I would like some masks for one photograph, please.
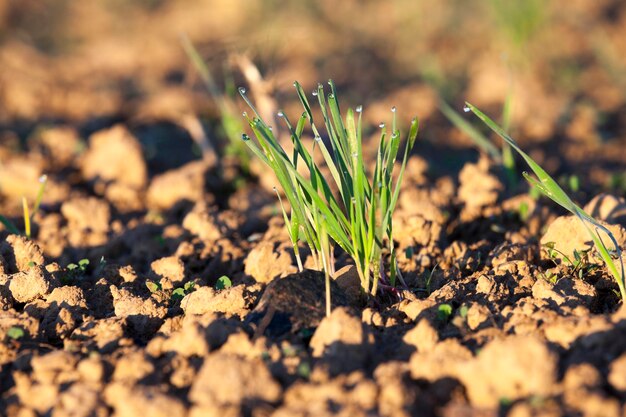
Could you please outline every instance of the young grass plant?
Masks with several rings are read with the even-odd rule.
[[[33,215],[38,211],[42,201],[47,181],[47,175],[42,175],[39,179],[40,184],[33,208],[30,210],[26,197],[22,197],[22,203],[24,226],[24,235],[30,239],[32,234],[31,227]],[[14,223],[4,216],[0,215],[0,223],[2,223],[11,234],[22,234]]]
[[[577,217],[583,224],[593,242],[598,253],[617,283],[622,300],[626,302],[626,291],[624,265],[620,248],[613,234],[604,226],[572,201],[565,192],[551,176],[517,145],[515,141],[498,125],[473,105],[466,103],[466,111],[471,111],[523,158],[537,178],[532,177],[528,173],[524,173],[524,177],[537,189],[542,193]],[[612,258],[609,250],[602,239],[601,232],[610,240],[618,259],[619,267]]]
[[[238,113],[237,108],[232,98],[228,95],[221,93],[207,65],[202,58],[200,54],[188,37],[184,34],[180,39],[183,48],[199,75],[209,94],[219,108],[222,131],[229,141],[225,149],[226,155],[233,155],[238,158],[240,165],[245,174],[249,172],[249,168],[250,156],[245,145],[243,145],[239,139],[243,126],[238,117]]]
[[[515,162],[511,148],[505,141],[500,151],[484,134],[465,119],[444,100],[440,98],[439,109],[446,118],[473,141],[475,145],[488,155],[495,163],[501,164],[504,168],[508,183],[511,188],[516,186],[515,175]],[[510,89],[505,99],[502,111],[502,127],[504,131],[508,131],[511,123],[513,96],[512,90]]]
[[[327,287],[327,314],[330,308],[329,275],[333,273],[332,243],[337,244],[354,259],[363,292],[376,295],[380,278],[385,279],[383,257],[385,248],[389,253],[389,284],[394,285],[399,276],[394,252],[392,217],[398,198],[401,182],[410,151],[414,145],[418,129],[418,120],[413,118],[407,139],[402,162],[396,177],[393,172],[400,147],[401,137],[396,125],[396,109],[392,109],[393,119],[389,133],[384,122],[380,124],[380,139],[375,165],[370,177],[365,167],[362,145],[362,106],[347,110],[345,120],[342,116],[335,85],[330,79],[330,91],[327,96],[321,83],[313,93],[319,104],[322,117],[319,126],[307,97],[299,83],[293,83],[304,111],[294,126],[281,110],[278,115],[289,131],[293,147],[291,155],[284,149],[271,128],[263,121],[247,96],[244,87],[239,92],[255,114],[251,117],[244,113],[259,145],[243,134],[245,142],[255,154],[273,170],[290,205],[289,216],[280,200],[285,220],[299,268],[303,269],[297,244],[301,240],[305,241],[312,252],[318,268],[325,270]],[[315,139],[310,152],[304,145],[304,129],[308,122]],[[330,174],[328,179],[313,158],[315,151],[320,151]],[[323,141],[320,125],[324,127],[328,142]],[[338,191],[338,197],[332,193],[332,182]]]

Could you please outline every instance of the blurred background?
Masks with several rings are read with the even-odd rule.
[[[180,43],[184,34],[190,39],[209,68],[219,95],[243,109],[242,100],[235,98],[236,86],[250,84],[255,69],[262,78],[256,85],[288,111],[298,112],[292,82],[297,79],[308,91],[331,77],[336,81],[343,102],[353,106],[363,104],[368,122],[379,124],[394,104],[405,123],[416,114],[423,124],[416,153],[447,166],[455,166],[456,150],[476,150],[472,143],[437,110],[441,99],[460,111],[466,99],[499,120],[507,97],[511,100],[510,132],[549,170],[558,173],[576,172],[592,185],[613,188],[623,187],[626,159],[626,2],[619,0],[454,0],[438,1],[390,0],[303,0],[290,2],[270,0],[138,0],[134,1],[0,0],[0,140],[6,144],[12,141],[20,145],[41,126],[63,124],[77,128],[82,137],[118,122],[125,122],[142,141],[146,153],[168,140],[190,148],[188,116],[198,117],[212,142],[224,141],[228,131],[219,125],[222,115],[218,100],[207,93],[197,71]],[[173,152],[174,166],[198,156],[196,150],[181,156]]]

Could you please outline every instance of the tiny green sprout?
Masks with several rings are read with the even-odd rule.
[[[218,290],[223,290],[231,287],[232,286],[232,282],[230,278],[228,276],[224,275],[219,278],[218,279],[214,287]]]
[[[558,282],[558,275],[553,272],[549,271],[545,273],[541,273],[542,277],[547,281],[554,285]]]
[[[39,179],[40,186],[36,198],[33,208],[30,209],[26,198],[22,196],[22,203],[24,227],[24,234],[27,238],[31,239],[31,225],[33,217],[39,209],[43,198],[46,184],[48,180],[47,175],[42,175]],[[21,234],[21,233],[14,223],[4,216],[0,215],[0,221],[10,233],[15,234]]]
[[[93,273],[95,277],[96,276],[100,275],[104,270],[107,264],[107,262],[103,255],[100,259],[98,262],[98,264],[95,268]]]
[[[195,283],[192,281],[188,281],[190,282],[185,283],[183,287],[181,287],[177,288],[172,291],[171,298],[176,301],[180,300],[186,296],[188,294],[194,291],[195,289]]]
[[[555,249],[556,242],[547,242],[541,246],[543,247],[543,248],[546,252],[549,258],[554,260],[558,258],[559,251]]]
[[[85,273],[89,264],[90,263],[88,259],[82,259],[77,263],[79,264],[72,263],[68,264],[66,268],[70,271],[80,272],[81,273]]]
[[[468,312],[469,308],[468,306],[464,304],[459,308],[458,313],[463,319],[466,319]]]
[[[2,223],[9,232],[9,233],[18,235],[22,233],[18,229],[13,222],[4,216],[0,215],[0,223]]]
[[[182,288],[177,288],[173,290],[171,297],[175,300],[179,300],[183,298],[186,294],[185,295],[185,290]]]
[[[570,175],[568,181],[568,185],[571,191],[576,192],[578,192],[580,188],[580,181],[578,176],[574,175]]]
[[[515,163],[510,147],[505,143],[501,151],[479,130],[467,121],[444,100],[440,98],[439,103],[439,109],[446,118],[458,129],[473,141],[475,145],[485,153],[493,161],[503,166],[510,186],[515,186],[515,179],[514,175]],[[510,124],[511,119],[513,95],[511,90],[509,90],[502,111],[502,120],[506,130]],[[464,107],[465,112],[469,112],[469,106]]]
[[[539,199],[541,195],[541,190],[533,184],[531,182],[528,195],[535,201],[539,200]]]
[[[155,293],[161,290],[163,288],[162,287],[160,283],[155,281],[147,281],[146,284],[146,286],[151,293]]]
[[[16,326],[12,326],[7,330],[6,335],[9,338],[14,340],[18,340],[24,337],[25,333],[25,331],[20,327]]]
[[[450,317],[452,315],[453,309],[451,305],[449,304],[440,304],[438,308],[437,315],[438,319],[442,321],[447,321]]]
[[[518,213],[520,220],[525,221],[523,222],[527,221],[530,216],[530,211],[529,206],[527,202],[523,201],[524,202],[521,202],[518,208]]]
[[[552,177],[526,153],[515,142],[506,132],[491,119],[470,103],[466,103],[466,107],[470,110],[522,157],[534,173],[536,178],[527,173],[524,174],[525,178],[544,195],[567,210],[579,219],[593,242],[597,252],[618,285],[622,301],[626,300],[625,270],[620,247],[615,237],[608,228],[589,215],[580,207],[574,203],[571,199]],[[611,252],[603,240],[603,236],[608,239],[613,248]],[[616,260],[611,256],[615,254]]]
[[[37,265],[36,262],[33,261],[29,261],[28,263],[28,267],[32,268],[33,267]]]
[[[72,281],[83,276],[87,272],[87,268],[89,264],[89,259],[82,259],[76,263],[71,263],[66,266],[66,270],[68,271],[61,279],[64,284],[68,284]]]
[[[220,119],[222,132],[227,139],[228,143],[224,150],[224,155],[233,155],[238,159],[242,170],[245,174],[249,173],[250,160],[251,156],[247,148],[239,139],[243,126],[238,116],[239,112],[231,95],[221,93],[218,87],[211,72],[198,51],[187,36],[183,35],[181,38],[181,43],[185,52],[198,73],[207,91],[215,103],[216,103],[221,115]],[[206,140],[199,144],[202,153],[206,153],[211,150],[212,145]],[[238,178],[235,182],[235,189],[245,183],[242,178]]]
[[[621,173],[616,173],[610,176],[606,184],[607,188],[621,192],[626,192],[626,172]]]
[[[311,374],[311,367],[310,363],[306,361],[302,361],[298,366],[296,371],[298,376],[304,379],[309,379]]]
[[[424,291],[428,294],[432,293],[431,292],[431,286],[434,273],[439,265],[439,263],[437,263],[430,271],[426,280],[425,287]]]

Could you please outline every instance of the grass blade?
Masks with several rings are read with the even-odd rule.
[[[552,177],[527,154],[523,151],[511,137],[499,126],[491,119],[470,103],[466,103],[467,107],[478,117],[492,130],[497,134],[513,149],[521,155],[538,179],[531,181],[541,192],[558,204],[579,218],[588,232],[599,254],[616,281],[620,290],[622,300],[626,302],[625,268],[621,255],[621,250],[614,235],[604,226],[574,203],[565,192]],[[616,253],[619,260],[620,268],[616,266],[606,246],[599,235],[600,231],[604,233],[609,239],[614,247]],[[593,226],[596,230],[592,230],[589,225]],[[531,178],[527,175],[524,176]]]
[[[444,101],[440,99],[439,108],[442,113],[459,129],[471,138],[474,143],[496,161],[500,161],[501,157],[500,152],[496,146],[478,130],[464,119],[460,114],[453,109]]]

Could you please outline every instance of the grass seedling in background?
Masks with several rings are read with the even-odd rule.
[[[509,50],[517,61],[524,61],[529,44],[535,39],[546,21],[547,13],[546,1],[540,0],[508,1],[490,0],[486,2],[495,25],[502,35],[502,39],[508,38],[510,45]]]
[[[353,258],[364,292],[376,296],[379,279],[387,280],[383,266],[383,249],[389,250],[389,283],[394,286],[398,273],[393,240],[392,214],[395,208],[405,167],[418,132],[418,120],[413,118],[405,147],[403,159],[395,181],[393,171],[400,147],[401,137],[396,125],[395,107],[392,111],[393,117],[390,134],[384,123],[380,124],[380,139],[375,165],[369,178],[362,151],[362,106],[346,111],[345,121],[341,113],[335,85],[331,80],[327,97],[321,83],[313,93],[318,101],[329,146],[323,140],[306,95],[298,82],[294,84],[304,111],[294,126],[282,111],[277,114],[284,122],[291,136],[294,151],[289,155],[276,137],[272,129],[263,121],[242,87],[239,92],[255,114],[251,117],[245,115],[259,145],[244,134],[244,141],[256,155],[274,171],[290,205],[290,216],[282,209],[297,259],[299,256],[297,245],[301,239],[308,244],[318,268],[326,271],[328,291],[328,275],[333,273],[331,242],[337,244]],[[311,152],[304,147],[303,133],[307,122],[315,138]],[[311,156],[316,150],[320,151],[330,174],[328,179]],[[330,180],[338,191],[338,197],[332,193]],[[298,267],[302,269],[302,262],[298,259]],[[304,168],[305,176],[300,168]]]
[[[455,126],[469,137],[475,144],[480,149],[484,152],[496,163],[501,164],[504,168],[508,183],[510,189],[514,188],[517,184],[515,169],[515,162],[511,148],[506,142],[503,143],[502,150],[499,150],[484,134],[465,119],[456,111],[442,99],[439,101],[439,109]],[[506,97],[502,111],[502,124],[504,132],[510,129],[513,97],[511,89]]]
[[[525,178],[537,189],[543,194],[579,218],[593,241],[597,251],[618,285],[622,300],[626,302],[626,292],[624,266],[621,254],[621,250],[614,236],[608,229],[586,213],[568,197],[565,192],[551,176],[517,145],[515,141],[499,126],[473,105],[466,103],[466,108],[480,118],[491,130],[497,134],[524,159],[537,178],[532,177],[528,173],[524,173]],[[604,233],[609,239],[613,245],[619,262],[619,268],[615,263],[607,247],[600,236],[600,232]]]
[[[30,239],[32,234],[31,225],[33,217],[39,209],[42,201],[47,181],[47,175],[42,175],[39,179],[40,186],[32,209],[30,209],[26,198],[22,196],[22,202],[24,226],[24,235]],[[11,234],[22,234],[12,221],[4,216],[0,215],[0,221]]]
[[[249,174],[250,155],[247,148],[241,141],[240,136],[244,126],[240,121],[239,116],[239,112],[233,100],[226,94],[221,93],[208,67],[197,50],[186,35],[182,35],[181,40],[182,46],[198,73],[211,97],[217,105],[220,112],[221,128],[228,141],[225,151],[225,155],[234,155],[239,161],[242,170],[244,174]]]

